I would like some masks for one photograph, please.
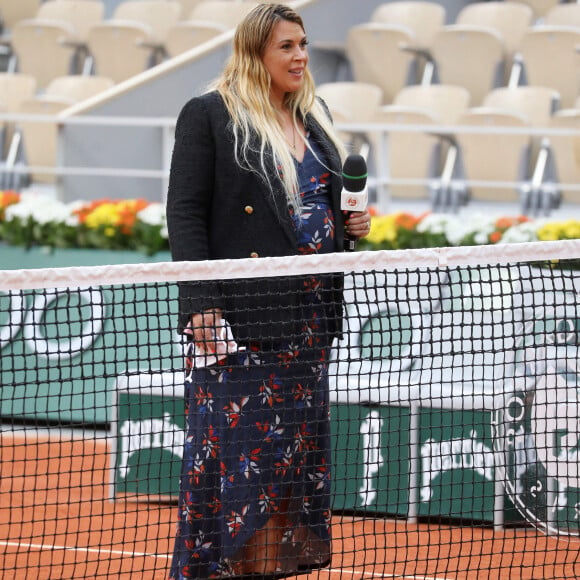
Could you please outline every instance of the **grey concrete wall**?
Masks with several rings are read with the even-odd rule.
[[[162,149],[162,129],[155,127],[137,127],[81,125],[64,125],[59,144],[61,164],[65,167],[86,167],[126,169],[161,170],[167,152]],[[231,50],[227,44],[204,57],[193,61],[182,67],[175,68],[154,77],[149,81],[106,101],[83,112],[85,116],[175,118],[183,105],[191,96],[199,94],[220,68]],[[161,179],[106,176],[65,176],[60,180],[59,189],[60,197],[65,201],[84,199],[141,197],[152,200],[162,200],[166,183]]]

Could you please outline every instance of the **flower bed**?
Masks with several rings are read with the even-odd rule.
[[[426,213],[418,217],[402,212],[386,215],[373,215],[371,219],[371,229],[367,238],[360,240],[358,246],[360,250],[402,249],[478,245],[559,240],[580,238],[580,221],[573,219],[562,221],[556,221],[546,218],[533,220],[524,216],[510,217],[498,217],[479,215],[458,215]]]
[[[49,196],[31,193],[19,194],[12,191],[0,191],[0,240],[10,245],[30,247],[39,246],[54,248],[86,248],[112,250],[133,250],[149,256],[169,250],[164,204],[137,199],[114,200],[105,199],[89,202],[79,201],[65,204]],[[473,216],[428,213],[418,216],[402,212],[379,216],[373,211],[370,234],[357,245],[359,250],[401,249],[491,244],[580,238],[580,220],[555,221],[547,218],[532,220],[524,216],[508,217]]]
[[[10,191],[0,191],[0,240],[10,245],[31,247],[38,246],[57,248],[86,248],[112,250],[131,250],[151,255],[168,249],[168,243],[164,204],[137,199],[116,200],[104,199],[88,202],[63,203],[50,196],[31,193],[27,194],[20,194]]]

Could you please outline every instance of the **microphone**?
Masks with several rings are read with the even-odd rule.
[[[341,193],[341,209],[349,212],[354,211],[365,211],[368,201],[368,191],[366,187],[367,178],[368,177],[366,160],[361,155],[353,154],[347,157],[344,163],[342,173],[343,185],[343,189]],[[345,234],[344,241],[344,247],[345,251],[353,251],[356,249],[357,237],[350,237]]]

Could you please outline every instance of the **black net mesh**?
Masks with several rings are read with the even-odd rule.
[[[123,267],[124,282],[98,282],[99,269],[72,269],[68,286],[59,270],[11,287],[7,271],[0,292],[0,577],[46,579],[278,577],[308,574],[313,577],[472,578],[547,579],[579,577],[580,493],[580,394],[577,368],[580,348],[579,261],[539,252],[537,261],[508,259],[465,266],[468,250],[459,265],[384,266],[384,253],[360,253],[365,269],[343,271],[335,256],[322,257],[320,271],[292,270],[300,258],[286,260],[287,274],[225,278],[221,267],[195,281],[196,264],[188,264],[188,277],[175,277],[175,265],[160,264],[144,283],[134,265]],[[206,329],[191,326],[191,314],[212,307]],[[201,330],[215,332],[216,339],[193,340]]]

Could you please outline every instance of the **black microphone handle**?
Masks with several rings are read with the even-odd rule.
[[[346,236],[344,240],[344,250],[348,252],[352,252],[356,250],[356,248],[358,240],[357,238],[351,238],[347,236]]]
[[[349,252],[355,251],[358,242],[358,238],[350,236],[349,235],[345,233],[343,243],[344,251]]]

